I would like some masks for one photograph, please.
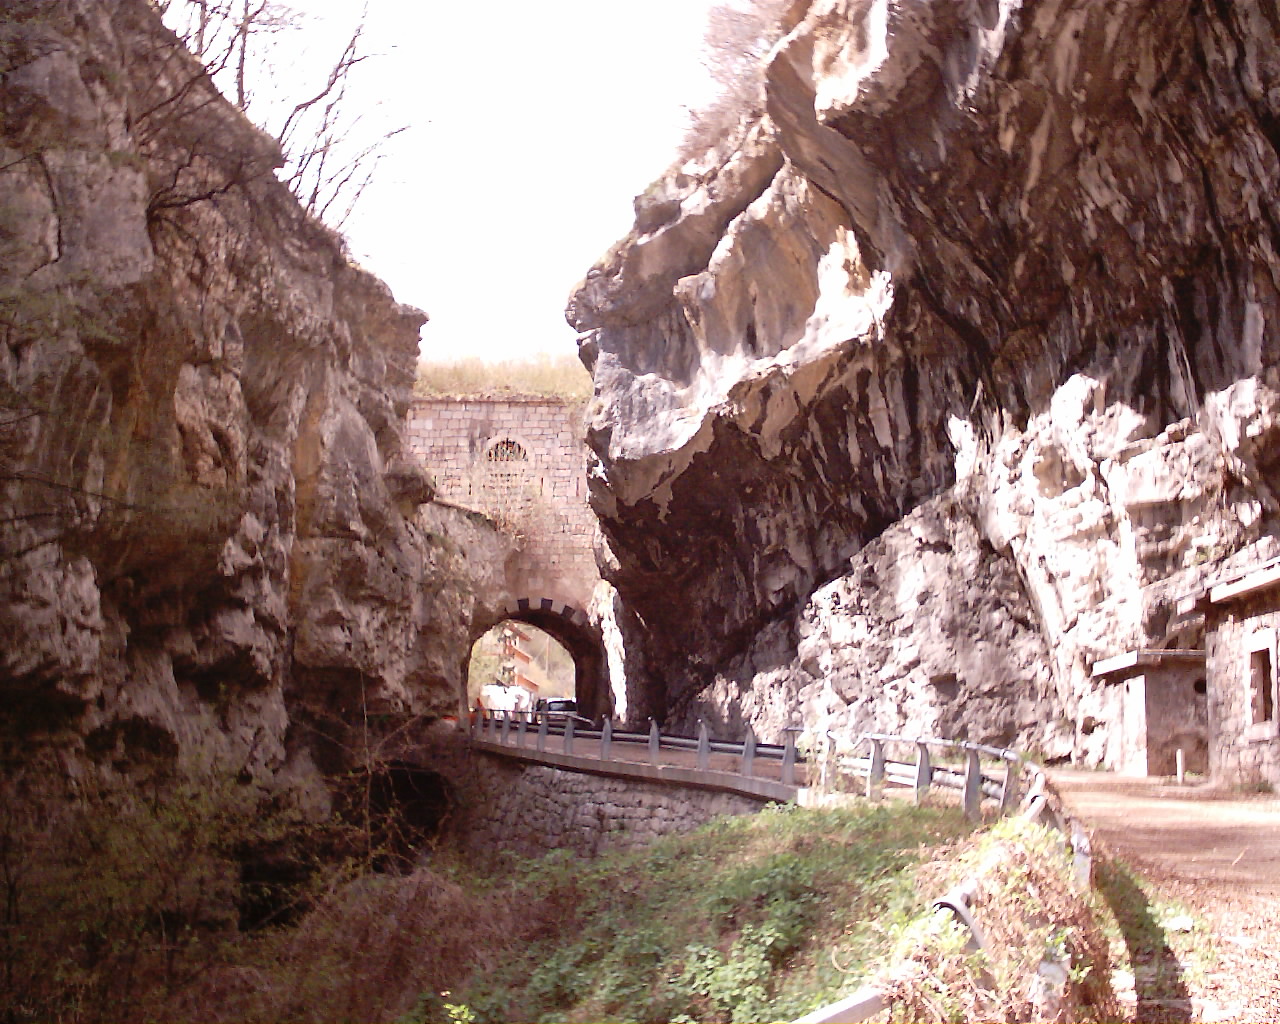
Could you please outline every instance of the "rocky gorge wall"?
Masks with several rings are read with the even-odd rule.
[[[1275,554],[1280,212],[1280,10],[1274,2],[1023,0],[797,0],[768,58],[762,108],[636,198],[636,226],[589,273],[568,304],[596,389],[589,415],[592,499],[610,548],[605,573],[619,593],[633,710],[691,726],[698,716],[771,734],[791,723],[849,738],[865,728],[940,731],[1097,763],[1114,756],[1107,695],[1089,675],[1093,661],[1139,646],[1195,646],[1200,626],[1175,616],[1176,599],[1216,573]]]
[[[216,766],[262,780],[304,780],[350,756],[349,733],[374,723],[457,711],[475,596],[462,549],[448,536],[447,513],[418,518],[432,494],[429,477],[400,457],[423,313],[396,303],[385,285],[348,261],[339,238],[306,215],[274,174],[279,148],[224,100],[146,0],[16,1],[0,17],[0,647],[0,698],[4,703],[4,767],[37,779],[140,776],[181,763]]]

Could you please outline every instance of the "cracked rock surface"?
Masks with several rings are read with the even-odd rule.
[[[306,776],[314,764],[339,757],[344,731],[363,717],[455,713],[476,597],[459,547],[417,514],[433,493],[429,479],[401,458],[401,423],[410,395],[422,312],[396,303],[384,284],[347,261],[340,239],[308,217],[273,175],[279,148],[222,99],[145,0],[70,0],[53,4],[18,1],[0,19],[0,633],[0,696],[6,707],[5,757],[58,765],[49,776],[135,775],[178,762],[219,765],[264,779]]]
[[[797,5],[768,62],[764,108],[699,156],[669,170],[637,203],[637,222],[571,296],[568,312],[594,373],[592,501],[601,517],[628,650],[630,709],[690,728],[701,715],[729,730],[748,723],[769,736],[788,724],[850,737],[867,728],[933,731],[1015,744],[1091,763],[1111,758],[1110,694],[1089,676],[1093,661],[1137,647],[1196,645],[1195,625],[1176,620],[1175,599],[1208,575],[1275,554],[1277,463],[1280,171],[1280,12],[1275,5],[1158,0],[930,0],[815,0]]]

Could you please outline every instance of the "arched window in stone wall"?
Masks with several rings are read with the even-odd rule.
[[[483,454],[477,464],[479,490],[485,494],[487,502],[508,512],[514,507],[526,505],[538,488],[534,469],[533,450],[528,441],[508,434],[499,434],[488,441],[481,450]]]
[[[500,463],[523,462],[528,460],[528,453],[524,446],[514,439],[506,438],[492,443],[486,451],[486,461],[490,463]]]

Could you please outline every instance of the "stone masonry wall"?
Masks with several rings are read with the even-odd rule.
[[[1144,682],[1146,706],[1146,749],[1147,771],[1149,775],[1172,775],[1176,773],[1177,751],[1183,750],[1186,771],[1205,772],[1208,767],[1207,738],[1209,733],[1207,719],[1207,698],[1196,691],[1196,685],[1205,683],[1206,671],[1202,663],[1164,665],[1145,673]]]
[[[1210,772],[1216,780],[1227,782],[1280,784],[1280,733],[1274,708],[1269,722],[1254,724],[1250,696],[1251,653],[1261,644],[1269,651],[1272,677],[1270,683],[1274,700],[1277,657],[1276,633],[1280,628],[1280,593],[1272,591],[1246,601],[1236,602],[1224,608],[1211,610],[1206,642],[1209,695]]]
[[[756,813],[765,805],[761,801],[735,794],[571,772],[477,753],[474,757],[467,843],[477,851],[505,850],[523,857],[537,857],[555,849],[567,849],[588,857],[608,849],[641,847],[664,835],[689,831],[719,815]]]
[[[501,399],[467,398],[415,399],[407,416],[407,449],[409,456],[427,468],[435,478],[438,499],[487,514],[519,538],[528,558],[545,570],[542,578],[569,581],[568,592],[520,596],[561,596],[584,604],[599,578],[593,553],[597,527],[586,498],[586,448],[581,436],[581,406],[554,399],[517,397]]]

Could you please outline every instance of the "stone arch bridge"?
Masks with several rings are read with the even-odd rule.
[[[407,415],[407,452],[435,478],[438,501],[483,514],[497,523],[515,541],[496,575],[500,594],[472,625],[473,639],[506,618],[541,628],[569,651],[576,666],[577,697],[582,712],[592,718],[612,711],[604,649],[599,632],[586,613],[599,578],[593,551],[598,527],[586,499],[586,448],[581,436],[581,405],[554,397],[415,398]]]

